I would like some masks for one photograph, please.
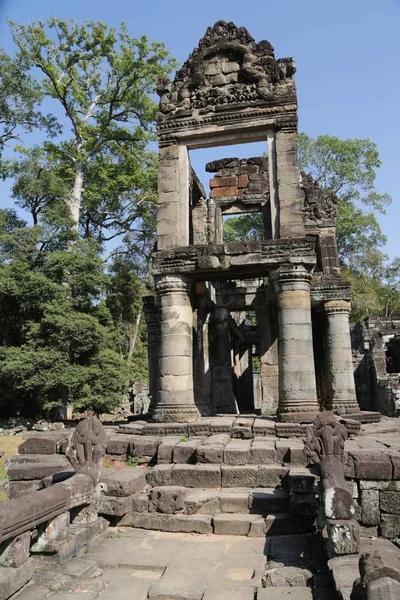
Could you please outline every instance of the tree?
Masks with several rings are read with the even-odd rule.
[[[46,21],[39,20],[26,26],[11,21],[12,34],[21,58],[42,73],[41,85],[44,93],[58,103],[71,127],[72,137],[53,148],[53,154],[57,153],[69,164],[71,191],[67,200],[76,231],[82,216],[87,236],[92,229],[118,228],[124,220],[132,221],[126,202],[138,201],[142,195],[143,173],[150,159],[148,144],[154,135],[152,128],[157,106],[150,96],[154,92],[158,78],[169,73],[176,65],[161,42],[149,44],[145,35],[139,39],[131,38],[124,24],[118,32],[100,22],[87,22],[81,26],[72,21],[51,18]],[[108,195],[98,194],[87,187],[88,179],[93,182],[93,172],[98,175],[98,191],[106,185]],[[109,216],[122,211],[122,221]],[[87,194],[88,202],[82,211],[82,202]],[[112,176],[117,170],[118,176],[116,182]]]
[[[32,416],[48,413],[53,407],[71,403],[79,410],[90,408],[100,412],[110,411],[122,402],[123,388],[127,378],[126,362],[116,347],[117,332],[111,314],[106,305],[105,299],[108,277],[96,246],[91,241],[78,241],[71,250],[68,246],[68,239],[55,227],[46,246],[39,241],[47,236],[41,225],[30,227],[16,219],[13,211],[4,211],[0,216],[0,328],[0,386],[2,390],[0,405],[2,414],[22,414]]]
[[[321,188],[334,193],[338,199],[337,234],[338,251],[341,262],[350,265],[350,269],[355,269],[368,258],[369,248],[382,248],[386,241],[375,216],[376,212],[385,213],[385,208],[391,201],[389,194],[378,194],[374,186],[376,175],[376,169],[380,167],[381,163],[376,145],[368,139],[352,139],[344,140],[326,135],[313,139],[302,132],[299,136],[299,169],[310,172]]]
[[[4,167],[1,161],[4,148],[12,141],[20,141],[23,134],[30,132],[34,129],[44,129],[49,135],[56,135],[60,130],[57,120],[53,115],[44,115],[39,109],[39,105],[44,97],[40,84],[28,74],[29,64],[24,56],[10,57],[0,47],[0,166]]]

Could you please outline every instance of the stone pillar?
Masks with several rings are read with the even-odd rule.
[[[187,246],[189,242],[189,162],[187,148],[184,146],[173,145],[159,148],[158,191],[157,234],[157,250],[162,250],[180,246]]]
[[[328,404],[327,409],[336,409],[342,414],[348,414],[359,412],[360,409],[356,400],[355,383],[354,379],[349,322],[350,302],[346,301],[328,301],[324,306],[328,321],[327,342],[327,370],[326,374],[327,382],[327,400]]]
[[[157,388],[158,368],[160,336],[159,315],[159,309],[155,302],[154,296],[143,297],[143,306],[147,328],[147,340],[148,362],[149,384],[149,393],[150,403],[148,412],[152,414],[156,403],[157,395]]]
[[[279,236],[275,235],[274,237],[286,238],[301,237],[305,236],[302,208],[302,198],[299,183],[298,152],[298,138],[296,128],[289,128],[287,129],[282,129],[276,132],[275,146],[276,152],[276,175],[278,188],[279,204]]]
[[[212,312],[212,317],[209,326],[209,339],[210,361],[212,381],[212,396],[214,409],[218,413],[226,413],[233,414],[237,413],[236,403],[233,388],[233,375],[231,353],[230,327],[229,322],[230,314],[228,309],[224,308],[215,307]]]
[[[159,295],[160,313],[160,351],[158,365],[158,383],[157,400],[152,414],[154,422],[182,422],[195,421],[200,417],[194,401],[192,352],[193,336],[192,330],[193,324],[193,314],[190,296],[190,281],[179,275],[172,276],[159,276],[156,281],[156,288]]]
[[[278,412],[280,420],[288,422],[312,422],[319,410],[317,398],[312,336],[310,289],[311,274],[301,265],[280,267],[272,276],[275,286],[278,308],[279,377],[279,403]]]

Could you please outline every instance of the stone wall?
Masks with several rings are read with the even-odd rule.
[[[389,372],[398,370],[396,357],[391,355],[391,346],[396,342],[400,345],[400,319],[395,317],[390,318],[380,317],[369,317],[351,327],[351,335],[354,371],[356,386],[357,398],[361,408],[365,410],[376,410],[385,415],[394,417],[400,415],[400,372]]]

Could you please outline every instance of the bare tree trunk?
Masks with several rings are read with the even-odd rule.
[[[84,177],[82,164],[78,163],[76,167],[75,174],[75,178],[73,188],[69,202],[68,202],[72,218],[74,222],[72,229],[77,232],[78,230],[80,216],[81,204],[81,198],[83,190]]]

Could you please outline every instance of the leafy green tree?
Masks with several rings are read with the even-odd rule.
[[[117,331],[105,300],[108,278],[95,244],[89,241],[80,241],[71,249],[66,238],[56,225],[51,234],[51,243],[43,246],[39,241],[47,235],[41,226],[28,227],[16,219],[13,211],[4,211],[0,216],[0,325],[0,386],[2,390],[0,409],[3,414],[23,414],[31,416],[48,413],[52,407],[71,403],[78,409],[92,408],[99,412],[109,411],[122,402],[124,384],[128,376],[125,361],[116,348]]]
[[[24,56],[11,57],[0,47],[0,167],[4,168],[1,159],[5,146],[16,140],[20,141],[23,135],[30,132],[34,129],[42,129],[51,135],[56,135],[60,130],[57,120],[53,115],[45,115],[38,109],[43,97],[43,92],[39,83],[29,73],[29,64]]]
[[[110,221],[118,228],[122,221],[130,222],[131,217],[128,203],[143,197],[142,186],[147,177],[144,173],[152,156],[148,151],[148,143],[154,136],[152,128],[157,108],[156,104],[151,98],[158,78],[169,73],[176,65],[161,42],[149,44],[145,35],[139,39],[131,38],[124,24],[118,31],[100,22],[86,22],[82,25],[53,17],[47,21],[39,20],[26,25],[11,22],[13,37],[22,58],[42,73],[41,85],[44,93],[58,103],[71,127],[72,137],[53,148],[54,154],[59,153],[69,165],[71,185],[71,191],[67,200],[76,230],[82,216],[85,230],[111,228]],[[93,182],[97,176],[99,185],[87,187],[88,178]],[[88,204],[82,209],[87,194]]]
[[[378,194],[374,187],[376,172],[381,163],[376,145],[369,139],[350,139],[346,140],[326,135],[313,139],[302,132],[299,136],[299,163],[300,169],[310,172],[321,188],[334,193],[338,198],[337,238],[339,257],[343,263],[351,264],[352,269],[356,268],[356,260],[363,262],[368,256],[370,247],[379,248],[384,246],[386,239],[381,230],[376,218],[376,213],[385,213],[385,207],[391,203],[389,194]]]

